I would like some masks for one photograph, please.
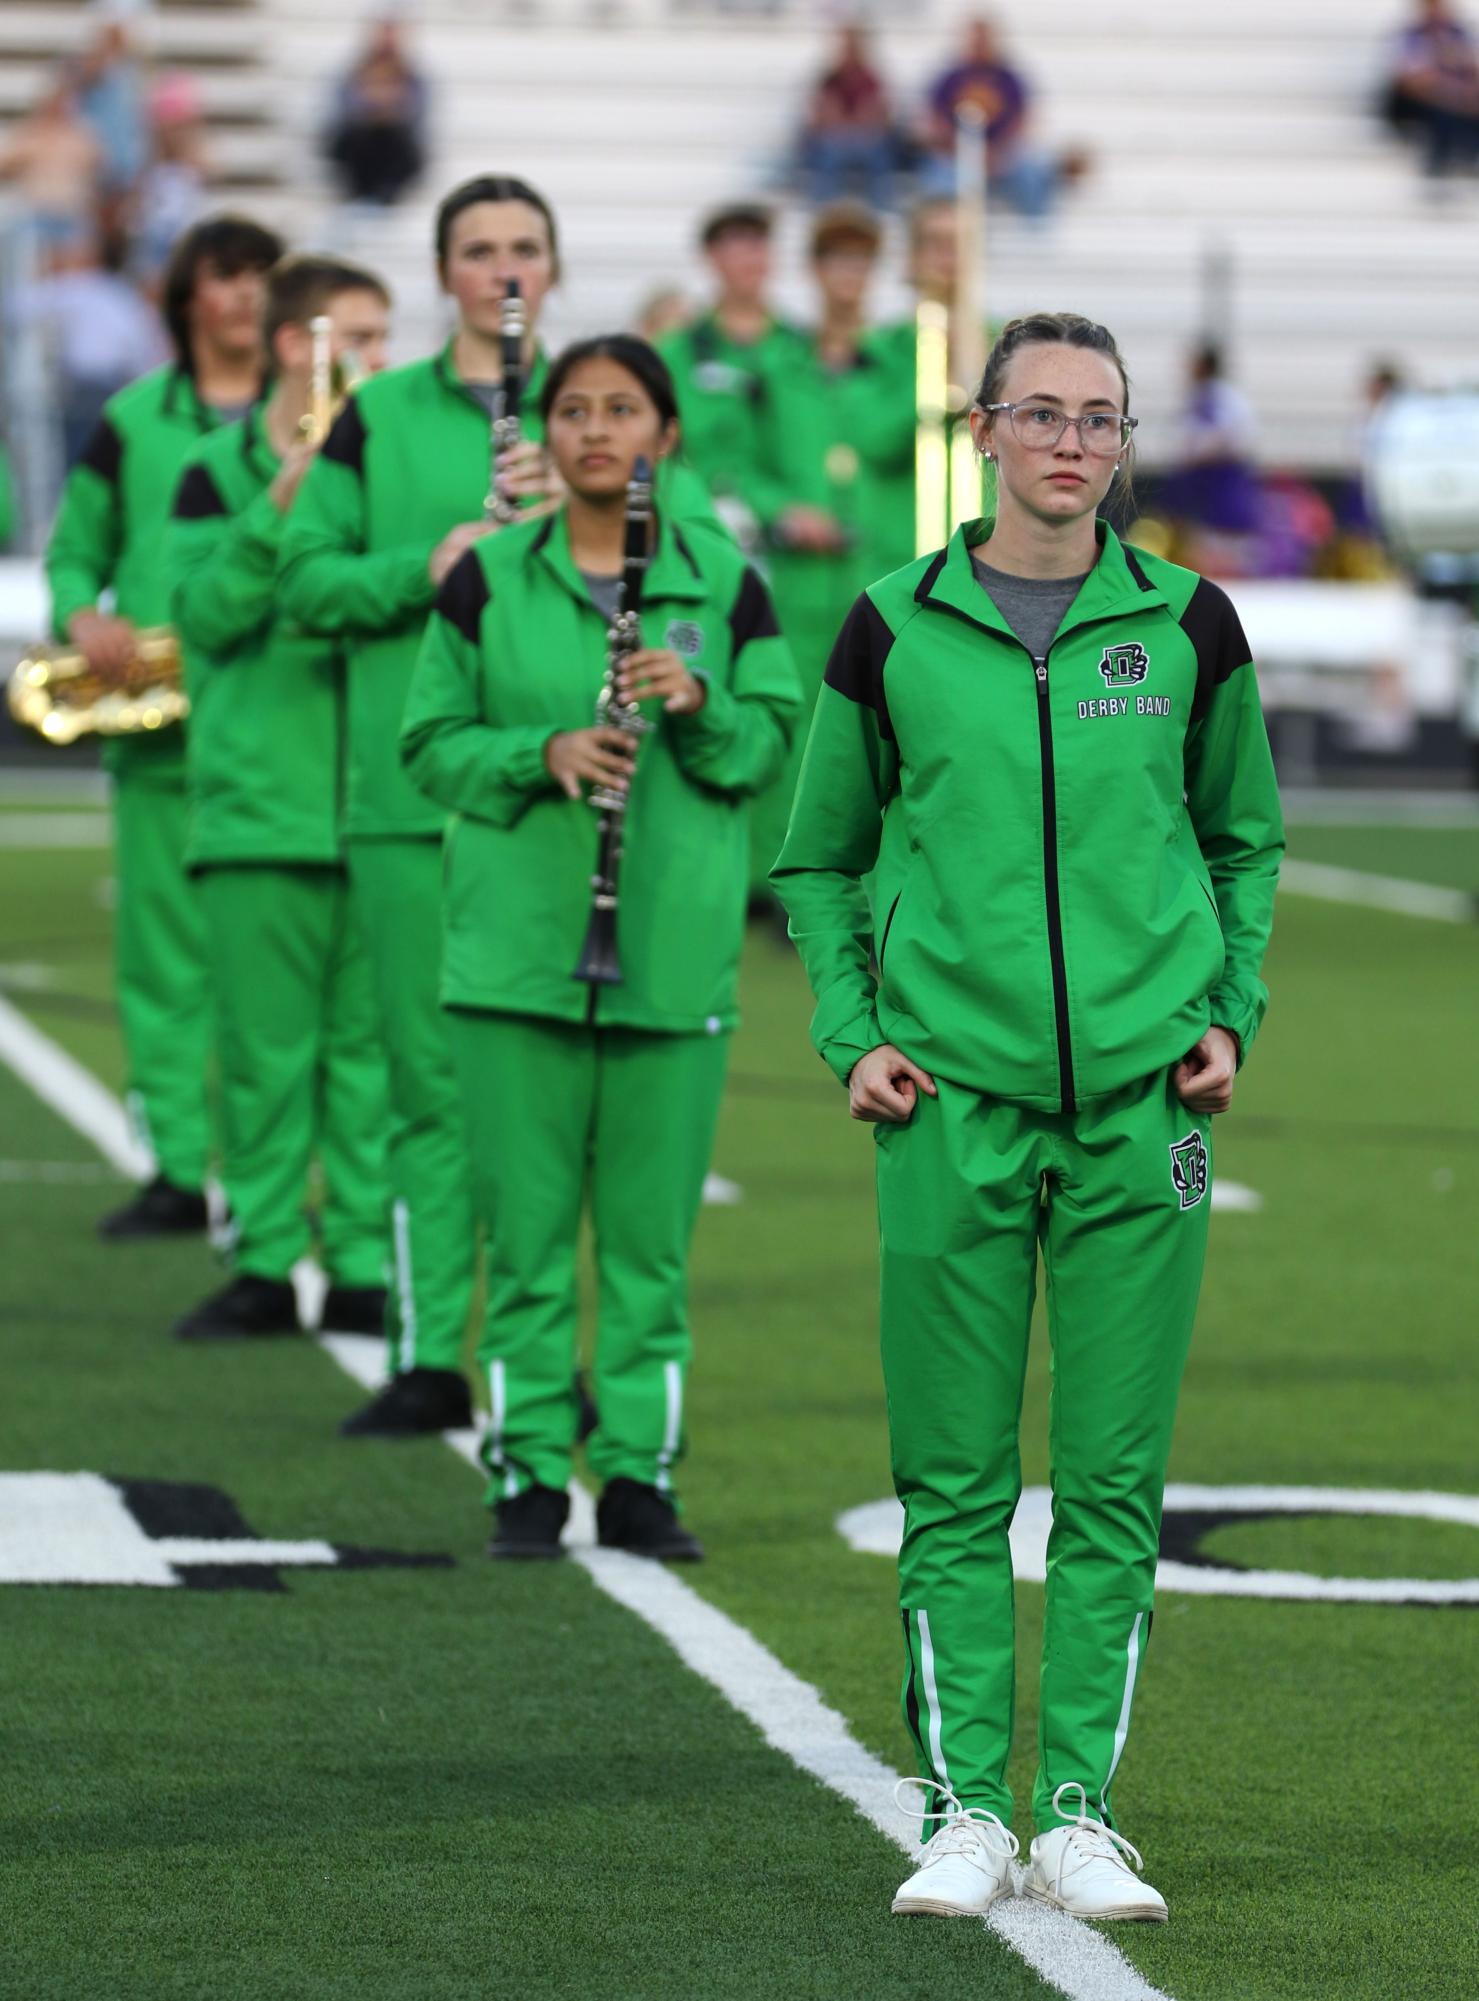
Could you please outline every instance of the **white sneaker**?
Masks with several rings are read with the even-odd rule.
[[[1168,1915],[1166,1903],[1156,1890],[1139,1880],[1128,1864],[1133,1861],[1135,1871],[1143,1871],[1143,1858],[1128,1840],[1088,1814],[1086,1790],[1074,1781],[1059,1787],[1052,1801],[1056,1812],[1070,1811],[1060,1803],[1065,1793],[1079,1795],[1079,1811],[1073,1823],[1056,1827],[1032,1841],[1023,1886],[1025,1893],[1082,1919],[1130,1919],[1165,1922]]]
[[[995,1814],[980,1808],[964,1808],[950,1789],[932,1780],[905,1781],[896,1788],[896,1798],[905,1812],[922,1821],[938,1816],[943,1807],[946,1821],[924,1848],[919,1869],[900,1887],[890,1907],[894,1914],[982,1917],[997,1899],[1014,1891],[1011,1864],[1020,1849],[1017,1839]],[[941,1796],[935,1806],[922,1813],[906,1805],[901,1795],[906,1785],[932,1789]]]

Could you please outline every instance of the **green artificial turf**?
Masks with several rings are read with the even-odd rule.
[[[582,1996],[1037,1995],[1041,1983],[974,1926],[889,1923],[900,1858],[844,1807],[794,1772],[650,1634],[574,1571],[507,1576],[485,1564],[475,1476],[439,1445],[354,1449],[331,1436],[360,1393],[306,1347],[204,1355],[164,1341],[167,1320],[215,1277],[201,1248],[102,1249],[86,1233],[106,1185],[0,1188],[0,1296],[10,1340],[0,1467],[67,1466],[224,1486],[258,1533],[453,1554],[455,1570],[293,1574],[285,1594],[47,1590],[0,1593],[7,1760],[0,1992],[22,1996]],[[1474,931],[1288,897],[1278,907],[1269,1020],[1215,1136],[1216,1173],[1258,1192],[1260,1211],[1218,1214],[1170,1475],[1185,1481],[1475,1490],[1474,1249],[1479,1208],[1479,1060],[1471,1027],[1479,957]],[[1172,1908],[1171,1925],[1112,1934],[1151,1980],[1180,2001],[1470,2001],[1479,1773],[1479,1609],[1274,1603],[1162,1594],[1115,1804]],[[689,1580],[821,1690],[871,1748],[906,1770],[891,1563],[849,1551],[833,1526],[839,1512],[890,1492],[878,1361],[871,1143],[804,1038],[809,1004],[793,958],[755,931],[715,1164],[745,1195],[700,1220],[691,1294],[697,1336],[684,1496],[712,1560]],[[105,852],[4,859],[2,958],[54,967],[56,991],[12,997],[116,1087],[120,1069],[106,973]],[[1207,1537],[1209,1558],[1334,1575],[1479,1576],[1479,1530],[1361,1519],[1238,1523]],[[85,1167],[88,1149],[0,1074],[1,1155]],[[1017,1797],[1030,1791],[1042,1590],[1020,1586]],[[1026,1390],[1024,1476],[1045,1481],[1046,1367],[1039,1337]],[[1464,881],[1466,832],[1433,846],[1424,879]],[[1352,844],[1310,857],[1372,867]]]

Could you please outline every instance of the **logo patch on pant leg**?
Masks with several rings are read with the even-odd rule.
[[[1179,1197],[1180,1209],[1185,1210],[1197,1205],[1206,1193],[1208,1181],[1208,1155],[1201,1133],[1194,1130],[1184,1138],[1170,1145],[1172,1179]]]

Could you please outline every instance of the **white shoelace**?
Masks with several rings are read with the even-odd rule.
[[[1055,1895],[1060,1895],[1064,1868],[1071,1855],[1081,1863],[1096,1860],[1106,1861],[1129,1873],[1128,1863],[1133,1861],[1134,1869],[1143,1874],[1143,1860],[1138,1850],[1124,1836],[1089,1814],[1086,1789],[1079,1782],[1066,1782],[1057,1788],[1053,1797],[1054,1811],[1069,1820],[1069,1809],[1061,1804],[1065,1794],[1078,1793],[1079,1811],[1072,1816],[1070,1837],[1060,1848],[1057,1869],[1052,1887]]]
[[[1016,1857],[1020,1847],[1017,1837],[990,1810],[964,1806],[949,1787],[932,1779],[903,1779],[895,1786],[895,1802],[908,1817],[923,1824],[945,1812],[945,1823],[922,1849],[921,1867],[952,1853],[966,1853],[981,1845],[1008,1861]],[[927,1802],[922,1810],[909,1804],[904,1797],[906,1788],[916,1787]],[[938,1796],[932,1806],[929,1802],[931,1792]]]

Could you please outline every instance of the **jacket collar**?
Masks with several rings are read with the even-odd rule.
[[[193,422],[201,433],[217,428],[222,420],[216,410],[201,398],[194,377],[182,366],[177,363],[171,367],[165,388],[161,406],[164,413],[172,417],[182,416]]]
[[[433,359],[433,370],[445,390],[471,403],[481,415],[486,415],[484,408],[457,371],[454,358],[455,333]],[[521,416],[537,415],[549,364],[544,348],[536,347],[534,361],[524,381],[521,403]]]
[[[644,605],[657,599],[700,604],[709,594],[691,549],[680,528],[669,525],[660,511],[657,515],[656,546],[644,576],[642,595]],[[563,508],[542,523],[531,545],[530,554],[584,606],[591,606],[590,591],[578,571],[571,555],[566,514]]]
[[[987,539],[994,524],[993,516],[962,522],[942,551],[929,563],[914,592],[917,603],[961,618],[981,628],[1016,638],[976,576],[969,556],[972,547]],[[1164,596],[1151,582],[1132,553],[1125,548],[1106,521],[1098,520],[1095,525],[1100,554],[1063,619],[1061,630],[1166,604]]]

